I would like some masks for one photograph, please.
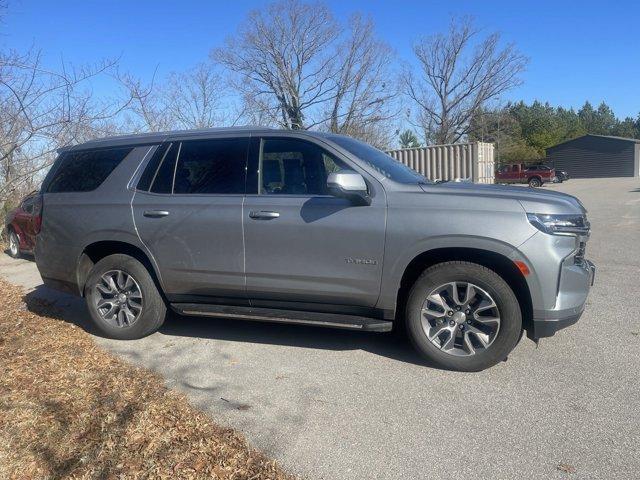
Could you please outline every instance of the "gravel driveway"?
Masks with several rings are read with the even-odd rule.
[[[588,208],[593,231],[586,255],[599,267],[586,312],[578,324],[540,343],[538,348],[525,338],[506,362],[481,373],[464,374],[425,367],[407,344],[389,334],[372,334],[305,327],[198,318],[169,319],[161,331],[143,340],[123,342],[96,339],[104,348],[162,374],[168,385],[186,392],[192,402],[218,420],[243,431],[251,442],[294,472],[310,479],[523,478],[638,478],[640,466],[640,180],[630,179],[576,180],[544,187],[577,195]],[[87,315],[80,300],[42,288],[34,262],[0,256],[0,276],[34,290],[29,297],[55,300],[65,319],[82,325]]]

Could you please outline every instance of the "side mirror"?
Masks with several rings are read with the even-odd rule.
[[[348,199],[357,205],[369,205],[371,202],[365,180],[359,173],[348,170],[344,170],[338,172],[330,173],[327,179],[327,185],[329,190],[334,196]]]

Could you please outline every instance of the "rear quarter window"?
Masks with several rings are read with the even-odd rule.
[[[112,172],[133,149],[132,147],[81,151],[72,151],[63,154],[51,179],[47,179],[46,192],[51,193],[74,192],[86,192],[94,190],[100,186]]]
[[[136,188],[142,191],[149,191],[153,193],[163,193],[168,194],[172,193],[174,172],[175,170],[175,163],[180,144],[178,143],[168,143],[159,146],[144,171]]]

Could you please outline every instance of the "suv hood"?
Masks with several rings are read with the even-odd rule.
[[[426,193],[458,195],[480,198],[493,198],[518,201],[526,212],[533,213],[556,214],[565,214],[586,213],[586,209],[576,197],[560,192],[523,187],[485,184],[477,184],[465,182],[446,182],[448,183],[421,185],[421,187]]]

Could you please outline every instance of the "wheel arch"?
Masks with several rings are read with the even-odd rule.
[[[20,237],[21,233],[22,233],[20,228],[12,223],[7,223],[5,229],[7,237],[10,233],[14,233]]]
[[[412,286],[425,269],[437,264],[452,261],[465,261],[481,265],[492,270],[502,277],[512,289],[518,300],[522,314],[524,330],[529,330],[532,325],[533,310],[531,293],[528,285],[523,275],[513,261],[501,253],[485,249],[468,247],[441,247],[425,251],[416,255],[406,266],[399,283],[396,299],[396,320],[402,319],[409,292]]]
[[[78,259],[76,270],[77,284],[80,295],[84,296],[85,285],[90,271],[96,263],[107,256],[115,254],[123,254],[131,256],[143,264],[150,274],[160,293],[164,296],[164,291],[162,287],[159,275],[152,261],[146,253],[139,247],[127,242],[115,240],[104,240],[94,242],[85,246]]]

